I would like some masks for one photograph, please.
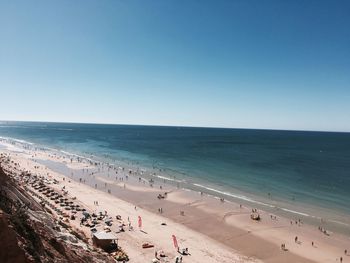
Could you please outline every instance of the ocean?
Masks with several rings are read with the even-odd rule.
[[[350,234],[350,133],[295,131],[206,128],[116,125],[59,123],[9,122],[0,122],[0,136],[28,142],[43,147],[47,147],[96,159],[115,164],[121,163],[144,170],[146,175],[156,177],[183,188],[207,193],[227,200],[247,204],[293,218],[301,218],[314,224],[323,221],[331,229]]]

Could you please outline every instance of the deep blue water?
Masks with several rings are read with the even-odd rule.
[[[24,140],[38,144],[63,150],[83,154],[93,154],[109,160],[121,160],[145,167],[155,167],[165,169],[165,173],[175,176],[192,184],[198,184],[224,192],[244,194],[271,203],[281,202],[289,205],[294,209],[304,211],[310,206],[320,208],[346,216],[350,215],[350,133],[339,133],[236,129],[198,128],[142,126],[81,124],[11,122],[2,122],[0,126],[0,136]]]

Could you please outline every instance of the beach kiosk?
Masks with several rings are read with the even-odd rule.
[[[94,233],[92,238],[93,242],[94,245],[101,248],[106,251],[109,250],[114,247],[115,248],[117,248],[118,247],[117,238],[115,235],[109,232],[108,233],[103,231],[102,232],[96,233]]]

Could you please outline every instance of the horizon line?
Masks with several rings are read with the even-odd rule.
[[[350,133],[350,131],[327,130],[311,130],[293,129],[271,128],[263,128],[241,127],[229,127],[221,126],[223,127],[213,126],[201,126],[177,125],[155,124],[146,124],[124,123],[113,123],[91,122],[68,121],[40,121],[36,120],[32,121],[14,120],[0,120],[0,125],[2,121],[3,122],[18,122],[41,123],[46,123],[69,124],[77,124],[100,125],[104,125],[135,126],[158,127],[163,127],[186,128],[195,128],[218,129],[226,129],[249,130],[254,130],[277,131],[284,131],[307,132],[313,132],[336,133]]]

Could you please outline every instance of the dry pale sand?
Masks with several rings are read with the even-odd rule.
[[[183,262],[326,262],[340,262],[338,258],[343,257],[343,262],[350,262],[350,256],[344,255],[344,249],[350,248],[350,241],[348,237],[337,234],[327,236],[318,231],[317,227],[305,225],[290,225],[290,220],[279,217],[275,220],[271,220],[270,214],[260,211],[263,221],[257,222],[250,219],[251,208],[247,207],[240,208],[238,204],[222,202],[209,196],[187,191],[172,188],[164,185],[162,190],[156,187],[152,188],[135,180],[122,181],[95,175],[86,176],[86,184],[72,180],[68,183],[69,177],[63,182],[64,175],[42,165],[37,169],[33,168],[39,164],[29,159],[33,156],[37,159],[59,162],[65,162],[70,169],[77,170],[84,168],[94,169],[93,165],[86,163],[70,162],[65,158],[42,151],[23,150],[21,147],[2,143],[7,149],[1,151],[10,153],[13,159],[26,169],[32,171],[58,179],[61,183],[55,186],[59,189],[64,185],[71,196],[76,196],[78,200],[92,211],[107,210],[111,216],[121,215],[124,220],[129,217],[136,231],[117,234],[121,245],[129,254],[132,262],[150,262],[154,255],[155,249],[146,250],[141,248],[143,242],[152,242],[156,249],[163,249],[167,255],[171,258],[170,262],[176,262],[172,259],[178,255],[173,246],[171,236],[176,234],[180,247],[189,247],[191,256],[185,257]],[[142,216],[143,224],[142,232],[137,229],[137,217]],[[169,191],[167,198],[163,200],[159,200],[156,195]],[[286,244],[288,251],[283,251],[279,248],[282,243]],[[301,243],[293,242],[296,235]],[[98,181],[97,190],[92,186]],[[98,199],[99,207],[93,204]],[[158,213],[160,206],[164,212]],[[167,226],[162,226],[161,222],[166,222]],[[107,193],[107,189],[111,190],[112,195]],[[180,215],[180,211],[184,211],[184,215]],[[310,245],[313,240],[314,246]]]

